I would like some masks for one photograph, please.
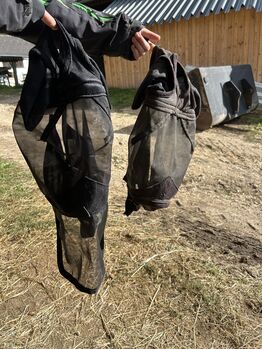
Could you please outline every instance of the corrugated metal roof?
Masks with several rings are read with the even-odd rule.
[[[28,53],[29,51],[33,46],[33,45],[26,41],[12,36],[6,35],[0,35],[0,60],[1,62],[1,57],[19,57],[23,58],[28,57]]]
[[[133,19],[138,20],[145,24],[149,24],[166,22],[170,22],[174,20],[187,19],[191,17],[207,16],[212,13],[217,14],[221,12],[228,13],[230,10],[239,11],[242,7],[248,9],[254,9],[257,11],[262,11],[262,0],[115,0],[103,11],[113,15],[123,12]]]

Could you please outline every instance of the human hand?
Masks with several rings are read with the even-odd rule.
[[[157,34],[151,31],[146,28],[142,28],[139,32],[136,32],[132,39],[132,44],[131,49],[133,53],[135,59],[137,60],[147,53],[148,52],[152,50],[156,43],[160,40],[160,36]]]
[[[41,19],[45,24],[53,30],[57,30],[57,26],[55,18],[52,16],[46,11],[45,12],[42,18]]]

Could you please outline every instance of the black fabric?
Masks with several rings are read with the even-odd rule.
[[[132,21],[129,17],[122,13],[112,17],[110,21],[103,22],[99,20],[99,14],[103,15],[97,11],[98,15],[97,19],[92,17],[80,9],[75,8],[72,4],[72,1],[64,0],[64,4],[56,0],[52,0],[47,7],[47,11],[58,20],[62,22],[66,29],[76,37],[80,39],[85,49],[85,51],[91,54],[100,56],[104,54],[111,56],[121,56],[130,60],[134,59],[131,49],[131,40],[135,32],[139,31],[142,27],[141,23],[137,21]]]
[[[84,51],[82,46],[79,41],[68,35],[60,22],[60,31],[54,31],[46,27],[36,46],[29,53],[30,64],[21,95],[20,104],[21,110],[24,118],[26,129],[33,130],[48,107],[60,107],[80,96],[94,96],[106,94],[107,90],[104,78],[96,64]]]
[[[104,274],[103,250],[104,246],[104,231],[107,215],[108,188],[111,172],[111,158],[113,135],[108,97],[103,78],[95,63],[84,52],[79,41],[71,37],[59,22],[59,32],[54,32],[48,29],[37,45],[30,53],[29,72],[14,116],[13,129],[18,144],[40,189],[52,205],[55,213],[58,237],[57,252],[59,271],[80,289],[90,293],[96,292],[101,284]]]
[[[32,0],[32,10],[33,8],[31,20],[34,23],[43,17],[45,9],[42,3],[41,4],[41,0]]]
[[[18,1],[10,0],[0,0],[0,32],[12,32],[14,33],[22,31],[29,23],[31,19],[33,11],[32,0],[16,0]],[[35,0],[33,1],[39,1]]]
[[[149,72],[139,88],[133,102],[133,110],[142,106],[129,139],[128,169],[124,178],[127,183],[128,191],[125,214],[129,215],[143,206],[147,210],[153,210],[168,207],[171,198],[176,194],[185,174],[193,153],[195,141],[196,118],[200,110],[200,96],[189,80],[183,67],[177,60],[176,55],[159,47],[155,47],[152,54]]]

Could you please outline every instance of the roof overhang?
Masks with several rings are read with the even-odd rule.
[[[217,0],[145,0],[141,1],[133,0],[114,0],[110,5],[105,8],[105,12],[112,15],[115,15],[121,12],[126,13],[131,19],[139,21],[146,25],[158,23],[159,24],[166,22],[178,21],[181,19],[189,20],[193,17],[208,16],[212,14],[227,13],[231,11],[239,11],[243,8],[247,10],[254,10],[258,12],[262,12],[262,0],[223,0],[225,1]]]
[[[80,2],[95,9],[97,8],[98,9],[102,9],[109,5],[113,0],[81,0]]]
[[[16,37],[8,35],[1,34],[0,37],[0,53],[1,61],[14,61],[14,60],[18,61],[23,59],[24,58],[28,57],[29,50],[33,47],[33,45],[26,41]]]

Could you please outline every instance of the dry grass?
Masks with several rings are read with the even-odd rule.
[[[261,313],[262,298],[261,265],[253,265],[253,276],[244,271],[235,261],[233,253],[223,256],[219,255],[214,247],[205,251],[186,240],[174,223],[173,208],[152,215],[144,212],[138,213],[129,219],[124,217],[119,206],[124,198],[124,193],[116,195],[111,201],[107,231],[107,250],[106,254],[107,276],[99,295],[91,297],[80,293],[58,274],[55,257],[55,229],[51,210],[36,188],[30,176],[24,171],[5,161],[1,161],[1,215],[0,219],[1,239],[1,266],[0,275],[1,281],[1,328],[0,349],[79,348],[101,349],[106,348],[129,349],[133,348],[162,349],[203,349],[256,349],[260,347],[262,334]]]
[[[251,119],[245,117],[225,126],[197,135],[197,148],[187,176],[179,193],[169,209],[151,213],[140,211],[127,219],[123,214],[126,189],[122,180],[126,167],[126,154],[128,133],[136,117],[129,114],[114,114],[115,138],[109,215],[106,231],[106,279],[98,295],[90,297],[78,291],[58,273],[56,262],[56,234],[52,210],[40,193],[28,172],[21,167],[5,159],[20,161],[9,129],[16,96],[3,95],[0,118],[1,135],[0,140],[0,153],[5,158],[0,161],[0,318],[0,349],[182,349],[258,349],[262,347],[262,245],[261,241],[262,223],[261,215],[262,199],[261,161],[262,145],[261,113],[255,113]]]

